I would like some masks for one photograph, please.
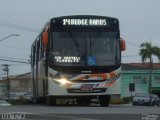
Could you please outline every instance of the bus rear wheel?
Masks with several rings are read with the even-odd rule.
[[[104,96],[99,96],[99,100],[100,106],[104,107],[109,106],[110,100],[110,95],[102,95]]]

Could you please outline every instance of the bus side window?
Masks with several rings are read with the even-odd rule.
[[[33,65],[33,49],[34,49],[32,44],[31,51],[30,59],[31,61],[31,65]]]
[[[43,59],[45,56],[45,49],[43,43],[43,38],[41,34],[40,39],[40,59]]]
[[[37,64],[40,59],[39,54],[40,42],[38,39],[37,44],[37,53],[36,51],[37,55],[36,60],[37,58],[36,63],[37,61]]]
[[[35,50],[36,48],[34,43],[32,47],[31,60],[31,64],[34,65],[35,63]]]
[[[39,60],[39,38],[38,38],[35,45],[36,46],[35,53],[35,64],[37,64]]]
[[[42,35],[41,37],[41,54],[40,52],[41,56],[41,60],[44,56],[45,58],[45,51],[42,40]]]
[[[39,43],[39,60],[41,60],[43,58],[42,53],[42,40],[40,36]]]
[[[37,62],[37,41],[35,44],[35,55],[34,64],[38,63]]]

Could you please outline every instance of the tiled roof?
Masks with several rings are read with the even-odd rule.
[[[7,83],[7,80],[0,80],[0,83]]]
[[[122,66],[122,70],[147,70],[149,67],[149,63],[123,63]],[[153,65],[153,69],[156,70],[160,70],[160,63],[154,63]]]
[[[27,72],[29,73],[20,74],[22,75],[18,75],[15,77],[25,77],[26,75],[26,77],[31,75],[31,72]]]

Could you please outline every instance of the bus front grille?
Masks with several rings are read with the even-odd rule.
[[[98,88],[91,90],[83,90],[74,88],[70,88],[66,90],[69,92],[67,93],[102,93],[106,92],[106,89],[108,88]]]

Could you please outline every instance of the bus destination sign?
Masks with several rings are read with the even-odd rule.
[[[106,26],[107,24],[107,23],[106,19],[63,19],[63,25],[66,26]]]

